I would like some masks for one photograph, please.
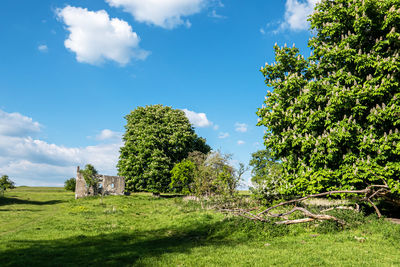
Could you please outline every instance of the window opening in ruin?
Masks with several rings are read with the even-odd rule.
[[[114,184],[111,184],[111,188],[114,188]]]

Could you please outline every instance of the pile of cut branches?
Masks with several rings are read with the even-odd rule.
[[[287,224],[285,225],[316,221],[331,220],[336,222],[341,225],[345,225],[346,222],[334,216],[325,214],[327,212],[336,209],[347,209],[357,211],[359,211],[359,206],[356,202],[355,207],[347,206],[338,206],[322,210],[318,213],[314,213],[303,207],[296,206],[307,199],[342,194],[356,195],[359,202],[368,202],[374,209],[379,218],[383,215],[375,204],[373,200],[377,198],[390,198],[390,189],[386,183],[383,185],[370,185],[361,190],[346,190],[330,191],[322,193],[308,195],[304,197],[282,202],[263,210],[260,212],[258,207],[254,208],[242,208],[220,207],[219,210],[225,213],[229,213],[246,218],[251,220],[265,222],[270,222],[272,218],[281,218],[284,220],[275,221],[275,224]],[[273,213],[275,209],[289,205],[295,205],[291,210],[280,213]],[[300,211],[304,217],[299,219],[289,219],[289,215]]]

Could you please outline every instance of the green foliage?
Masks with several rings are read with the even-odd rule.
[[[15,188],[15,184],[14,183],[7,175],[2,175],[0,179],[0,195],[4,195],[4,192],[8,189],[13,189]]]
[[[71,191],[75,192],[76,184],[76,178],[71,178],[69,179],[64,182],[64,186],[65,190],[70,191]]]
[[[276,63],[270,65],[266,64],[261,70],[266,79],[266,85],[274,89],[267,93],[265,105],[256,112],[261,119],[257,125],[267,126],[268,130],[264,137],[266,147],[271,150],[273,157],[282,159],[283,177],[292,185],[285,193],[302,195],[336,189],[360,189],[371,183],[382,183],[380,176],[386,180],[392,192],[400,193],[400,134],[398,128],[400,124],[400,59],[400,33],[398,32],[400,23],[400,2],[396,0],[379,1],[375,0],[354,1],[339,0],[337,1],[323,1],[319,4],[310,19],[314,35],[308,43],[313,55],[306,59],[300,55],[297,48],[282,47],[274,46]]]
[[[222,154],[219,151],[211,152],[206,155],[201,153],[191,153],[188,158],[190,160],[196,165],[194,179],[195,194],[199,196],[224,195],[231,196],[235,194],[241,178],[241,173],[236,171],[229,163],[231,156]]]
[[[287,181],[282,178],[282,164],[272,157],[270,151],[266,149],[253,153],[249,165],[252,166],[252,174],[251,181],[253,186],[250,189],[252,193],[256,198],[269,200],[279,198],[281,197],[282,193],[286,191],[289,185],[288,185]]]
[[[95,169],[93,165],[89,164],[88,163],[85,167],[85,169],[80,170],[80,172],[84,178],[87,185],[89,187],[97,188],[98,182],[97,174],[98,174],[97,170]]]
[[[120,175],[125,177],[127,191],[136,191],[165,192],[169,190],[169,185],[171,181],[171,171],[174,165],[187,157],[189,152],[196,150],[206,153],[210,151],[210,147],[206,144],[204,139],[198,137],[188,119],[182,110],[177,110],[167,106],[159,105],[152,105],[137,108],[125,117],[127,121],[126,130],[123,139],[125,143],[120,152],[120,158],[117,166]]]
[[[195,164],[191,161],[187,159],[184,160],[176,164],[175,165],[171,171],[171,180],[170,187],[176,192],[177,192],[184,194],[189,194],[193,193],[195,169],[196,168]]]
[[[219,151],[206,154],[198,151],[190,152],[188,158],[175,165],[171,172],[172,175],[170,187],[183,194],[194,194],[198,196],[212,196],[216,195],[221,196],[232,196],[237,193],[236,190],[239,184],[242,175],[246,170],[243,164],[240,164],[239,170],[237,170],[229,164],[230,155],[222,155]]]

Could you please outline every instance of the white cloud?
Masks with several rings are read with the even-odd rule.
[[[0,110],[0,135],[7,136],[26,136],[31,135],[40,131],[41,126],[38,122],[34,122],[31,117],[24,116],[19,113],[8,113]]]
[[[309,25],[307,21],[308,16],[313,12],[315,5],[321,0],[307,0],[303,1],[297,0],[287,0],[286,2],[285,9],[284,22],[280,25],[280,29],[284,29],[288,28],[288,29],[297,31],[302,30],[307,30]]]
[[[122,136],[122,133],[118,132],[114,132],[114,131],[107,129],[103,129],[96,137],[96,139],[101,141],[106,140],[113,140],[118,139],[120,140]]]
[[[130,62],[132,58],[144,60],[150,53],[139,48],[140,39],[136,33],[132,31],[132,27],[125,21],[115,18],[110,19],[108,13],[102,10],[96,12],[87,10],[86,8],[68,6],[62,9],[57,9],[57,15],[65,24],[67,29],[70,33],[64,43],[67,48],[75,53],[77,61],[97,65],[102,63],[106,60],[114,61],[122,65],[125,65]]]
[[[263,28],[259,28],[261,29],[259,30],[262,35],[265,35],[266,33],[264,29]]]
[[[190,122],[196,127],[201,127],[199,128],[212,126],[212,122],[209,121],[205,113],[196,113],[196,112],[185,109],[182,110],[185,112],[185,113]]]
[[[48,50],[48,49],[47,45],[43,44],[38,46],[38,50],[41,52],[47,52]]]
[[[242,140],[238,140],[237,143],[239,145],[244,145],[245,143],[246,142]]]
[[[229,133],[220,132],[218,138],[220,139],[224,139],[229,137],[230,136]]]
[[[116,166],[122,141],[120,139],[114,143],[83,147],[67,147],[48,143],[42,140],[33,138],[29,135],[36,134],[40,129],[40,124],[34,121],[30,118],[17,113],[8,113],[0,110],[0,175],[6,174],[19,185],[61,185],[68,178],[75,176],[76,166],[78,165],[83,166],[89,163],[93,164],[101,173],[108,174],[116,174]]]
[[[129,13],[134,17],[136,21],[156,25],[167,29],[171,29],[181,25],[185,25],[190,28],[191,23],[183,18],[200,12],[205,7],[208,0],[105,0],[111,7],[118,7]]]
[[[247,124],[243,123],[241,123],[237,122],[236,124],[235,122],[235,131],[245,133],[243,132],[247,132],[248,129],[247,126],[248,128]]]
[[[212,10],[209,14],[208,16],[213,18],[220,19],[224,19],[227,17],[219,14],[217,14],[216,10]]]

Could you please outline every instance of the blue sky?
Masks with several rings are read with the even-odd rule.
[[[3,0],[0,12],[0,30],[2,38],[0,48],[0,174],[6,174],[19,185],[48,186],[61,186],[66,179],[75,175],[76,166],[91,163],[103,174],[114,174],[125,123],[124,116],[139,106],[162,104],[185,110],[199,135],[206,138],[211,147],[233,155],[234,163],[241,162],[248,163],[251,153],[263,148],[263,127],[257,127],[256,109],[261,106],[268,89],[259,70],[265,63],[274,61],[273,45],[295,44],[306,57],[310,54],[306,44],[310,36],[306,19],[317,0],[247,1],[217,0],[108,0],[54,1]]]

